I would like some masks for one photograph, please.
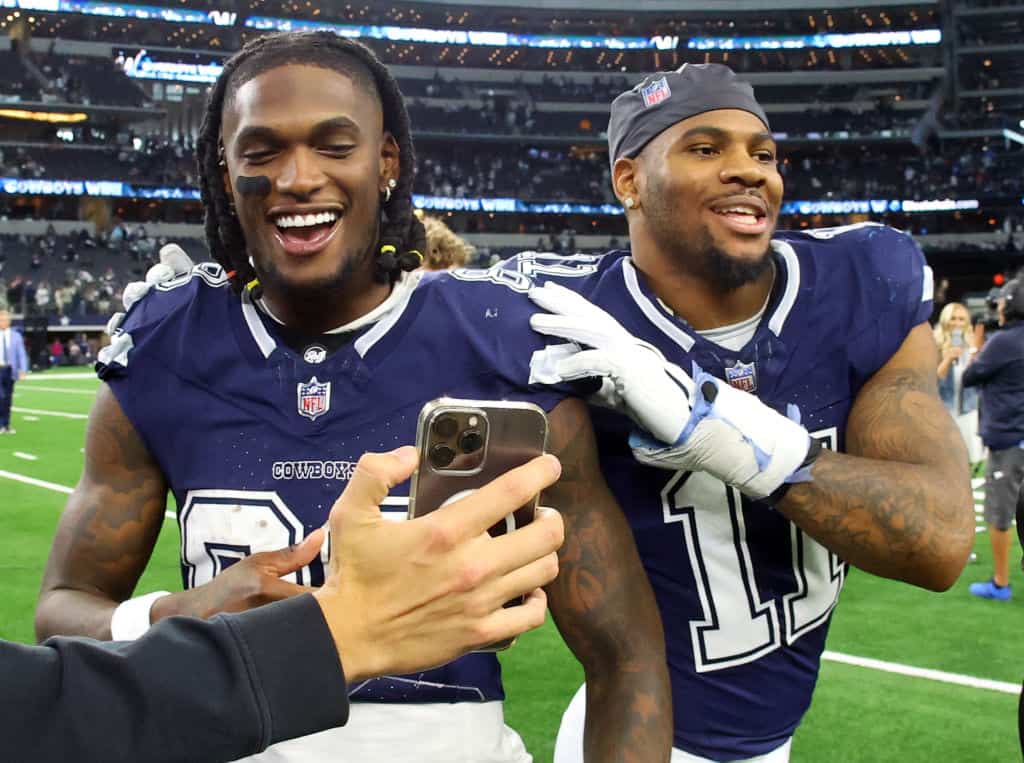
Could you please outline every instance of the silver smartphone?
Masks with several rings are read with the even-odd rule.
[[[416,444],[421,463],[410,481],[409,518],[421,516],[468,495],[511,469],[522,465],[545,452],[548,431],[547,416],[541,408],[531,403],[440,398],[423,405],[417,424]],[[533,522],[538,496],[529,501],[489,529],[493,537]],[[511,647],[515,639],[490,645],[479,651],[495,651]],[[522,598],[509,602],[506,606],[521,604]]]

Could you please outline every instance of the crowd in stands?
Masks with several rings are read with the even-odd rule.
[[[816,142],[782,145],[780,169],[785,179],[788,199],[885,198],[916,199],[946,197],[1011,196],[1024,194],[1024,152],[994,140],[967,144],[951,142],[936,150],[921,151],[909,143],[878,142],[851,144]],[[603,151],[583,151],[564,145],[501,144],[467,141],[461,143],[423,139],[418,144],[419,169],[415,189],[416,193],[450,197],[512,197],[534,201],[571,201],[595,204],[614,202],[607,156]],[[126,136],[114,147],[50,147],[0,144],[0,177],[121,180],[136,183],[193,187],[197,184],[191,144],[157,138],[136,139]]]
[[[0,80],[0,101],[5,103],[26,101],[28,102],[40,100],[40,92],[38,83],[32,80],[17,53],[11,49],[7,51],[0,51],[0,71],[4,72]]]
[[[159,138],[131,138],[126,134],[111,145],[89,145],[72,147],[59,143],[44,146],[34,145],[0,145],[0,177],[109,180],[159,185],[196,186],[197,180],[193,146],[181,141],[170,141]]]
[[[108,316],[120,308],[122,289],[129,281],[141,279],[148,268],[156,262],[159,249],[168,240],[149,236],[144,226],[118,224],[106,235],[94,235],[84,228],[70,235],[58,235],[51,225],[42,236],[0,235],[0,304],[22,314],[60,318],[62,323],[74,323],[86,318]],[[197,260],[208,259],[203,242],[191,239],[177,241]]]
[[[55,38],[49,51],[44,53],[33,51],[16,41],[11,50],[0,52],[0,69],[3,73],[0,83],[0,100],[8,102],[32,102],[39,101],[138,108],[148,106],[149,100],[140,88],[110,61],[104,58],[60,55],[54,52]]]

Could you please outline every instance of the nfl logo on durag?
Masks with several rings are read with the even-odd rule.
[[[746,364],[737,361],[734,365],[725,368],[726,379],[730,385],[743,391],[751,393],[755,392],[757,387],[756,369],[754,363]]]
[[[297,404],[299,414],[313,420],[327,412],[330,407],[330,392],[331,382],[320,383],[315,376],[309,382],[297,384],[298,399]]]
[[[663,77],[641,88],[640,93],[645,106],[649,108],[658,104],[668,99],[671,95],[671,91],[667,82],[666,78]]]

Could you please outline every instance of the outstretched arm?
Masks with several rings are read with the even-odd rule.
[[[83,475],[69,499],[59,524],[44,575],[35,621],[39,640],[55,635],[82,635],[100,639],[111,639],[111,618],[118,604],[130,597],[150,557],[165,517],[167,487],[163,475],[108,386],[102,385],[92,410],[87,431]],[[240,611],[310,590],[282,580],[281,576],[308,563],[318,552],[322,536],[316,532],[295,547],[250,555],[207,584],[159,598],[150,611],[152,622],[175,614],[208,617],[219,612]]]
[[[543,502],[559,509],[565,521],[565,543],[559,555],[560,574],[547,588],[551,612],[564,639],[585,669],[587,685],[587,707],[583,757],[588,761],[634,761],[644,763],[668,760],[672,743],[672,708],[662,627],[654,597],[641,564],[628,524],[600,473],[593,431],[585,405],[577,400],[565,400],[550,413],[550,450],[560,458],[563,470],[560,482],[545,492]]]
[[[965,565],[974,537],[974,519],[966,450],[955,424],[938,397],[936,381],[936,349],[926,324],[914,328],[898,351],[862,388],[851,411],[846,434],[846,453],[823,452],[812,467],[813,481],[793,485],[776,507],[814,538],[852,564],[873,573],[941,591],[953,585]]]
[[[130,597],[150,557],[164,517],[167,487],[159,470],[108,386],[102,385],[92,409],[87,430],[83,475],[69,498],[59,523],[44,575],[35,617],[36,633],[40,641],[56,634],[81,635],[110,640],[110,619],[118,603]]]

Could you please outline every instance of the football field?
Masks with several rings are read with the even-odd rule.
[[[1016,543],[1011,558],[1012,582],[1018,594],[1007,604],[976,600],[967,593],[968,584],[992,574],[986,533],[977,533],[978,558],[949,592],[934,594],[851,570],[836,613],[814,702],[794,741],[793,761],[940,763],[965,761],[1003,763],[1021,760],[1017,739],[1017,699],[1024,668],[1024,581]],[[17,385],[12,423],[18,434],[0,437],[0,507],[4,530],[0,565],[6,574],[0,606],[0,638],[33,642],[32,613],[51,537],[64,502],[81,469],[86,416],[98,384],[87,369],[39,374]],[[560,714],[582,679],[582,673],[550,623],[526,636],[504,656],[508,724],[519,730],[538,762],[549,762]],[[136,593],[180,587],[176,527],[172,505],[152,561]],[[980,504],[980,484],[974,493]]]

